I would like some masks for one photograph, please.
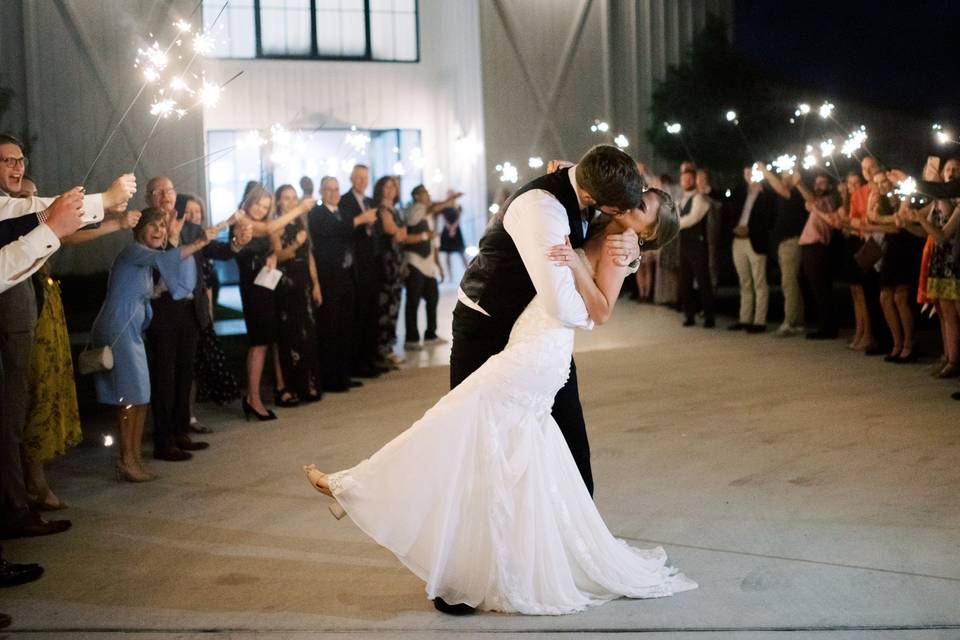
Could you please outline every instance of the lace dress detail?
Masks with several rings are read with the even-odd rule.
[[[515,323],[508,345],[435,405],[418,421],[360,465],[328,476],[332,492],[357,525],[426,582],[427,596],[495,611],[545,615],[567,614],[623,596],[638,598],[662,597],[693,588],[697,585],[667,565],[664,549],[637,550],[611,535],[591,499],[565,441],[550,413],[554,397],[568,377],[575,332],[550,316],[535,298]]]

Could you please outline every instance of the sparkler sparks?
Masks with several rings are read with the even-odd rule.
[[[665,128],[666,132],[673,135],[678,134],[682,131],[682,127],[680,123],[664,123]]]
[[[518,170],[511,162],[507,161],[497,165],[496,169],[500,174],[499,178],[500,182],[509,182],[514,184],[518,182],[519,176]]]
[[[751,183],[759,183],[763,181],[764,177],[763,173],[758,163],[754,163],[751,168]]]
[[[615,143],[617,147],[623,149],[629,147],[629,141],[623,133],[617,135],[614,139],[614,143]]]
[[[736,111],[730,110],[728,110],[725,115],[727,121],[730,122],[736,122],[737,120],[737,115]]]
[[[204,78],[199,94],[200,103],[207,107],[215,107],[220,101],[222,93],[222,88],[219,84],[211,83]]]
[[[192,43],[194,51],[199,55],[207,55],[213,52],[216,42],[212,33],[208,32],[203,32],[195,35]]]
[[[528,164],[529,168],[536,169],[543,167],[544,163],[542,157],[537,156],[535,157],[530,157],[528,160]]]
[[[895,191],[896,194],[905,197],[909,197],[915,195],[917,190],[917,183],[912,177],[908,177],[900,183],[898,187]]]
[[[162,99],[155,102],[151,105],[150,113],[155,116],[164,118],[168,116],[177,108],[177,104],[175,100],[168,98]]]
[[[833,154],[836,148],[832,138],[824,140],[820,144],[821,156],[826,158],[827,157],[832,157]]]
[[[783,154],[775,159],[772,164],[778,173],[793,173],[796,166],[797,157],[795,155]]]
[[[828,102],[824,102],[818,109],[818,113],[821,118],[825,120],[831,118],[835,107],[832,103]]]
[[[843,144],[841,148],[841,153],[848,158],[851,158],[863,145],[867,138],[866,129],[862,124],[858,129],[854,130]]]
[[[802,115],[806,116],[810,113],[811,109],[810,105],[806,103],[802,103],[798,105],[797,111],[797,115]]]

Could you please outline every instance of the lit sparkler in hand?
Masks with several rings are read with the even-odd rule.
[[[841,148],[841,153],[848,158],[852,158],[854,154],[861,149],[868,136],[866,130],[865,126],[861,125],[859,128],[854,130],[843,144]]]
[[[760,183],[764,180],[764,175],[758,163],[754,163],[751,168],[751,183]]]
[[[777,157],[772,164],[778,173],[787,173],[792,174],[796,166],[797,157],[794,155],[784,154]]]
[[[825,120],[830,119],[835,108],[833,104],[827,101],[826,101],[818,108],[818,113],[821,118]]]

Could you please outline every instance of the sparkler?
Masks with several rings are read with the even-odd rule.
[[[841,148],[841,153],[848,158],[851,158],[864,144],[868,136],[866,130],[865,126],[861,125],[859,128],[850,133],[847,139],[843,144]]]
[[[820,143],[821,156],[825,158],[832,157],[836,147],[834,143],[832,138],[830,138],[825,140]]]
[[[682,130],[682,125],[679,123],[664,123],[665,129],[667,133],[674,135],[679,134]]]
[[[832,118],[832,114],[835,108],[833,104],[827,101],[826,101],[819,107],[818,112],[819,116],[824,120]]]
[[[751,183],[760,183],[764,180],[764,175],[758,163],[754,163],[751,167]]]
[[[736,112],[732,110],[728,110],[725,115],[727,121],[736,123],[738,120],[737,114]]]
[[[912,177],[908,177],[900,183],[894,193],[903,197],[910,197],[915,195],[917,190],[917,183]]]
[[[801,116],[801,115],[805,116],[809,114],[811,110],[810,105],[806,103],[800,103],[795,113],[796,116]]]
[[[488,208],[489,213],[496,215],[500,210],[500,206],[496,203],[492,203]]]
[[[775,159],[772,164],[778,173],[788,173],[792,174],[796,166],[797,157],[794,155],[782,154]]]
[[[805,170],[809,170],[814,167],[818,165],[818,160],[811,145],[807,145],[805,149],[805,154],[802,163],[802,168]]]
[[[623,149],[629,147],[629,141],[625,135],[621,133],[614,138],[614,142],[618,148]]]
[[[503,163],[496,165],[496,171],[500,173],[499,178],[500,182],[509,182],[514,184],[518,182],[519,176],[518,169],[511,162],[507,161]]]
[[[953,138],[951,132],[944,130],[941,124],[934,124],[932,127],[935,138],[939,144],[944,145],[949,143],[960,144],[960,141]]]
[[[537,156],[535,157],[530,157],[528,160],[528,164],[529,168],[534,169],[538,169],[544,166],[544,162],[542,157]]]

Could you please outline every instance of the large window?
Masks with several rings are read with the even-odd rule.
[[[205,0],[203,10],[205,28],[212,29],[216,37],[216,46],[212,56],[228,58],[291,58],[415,62],[419,59],[418,0],[232,0],[225,5],[225,0]]]

